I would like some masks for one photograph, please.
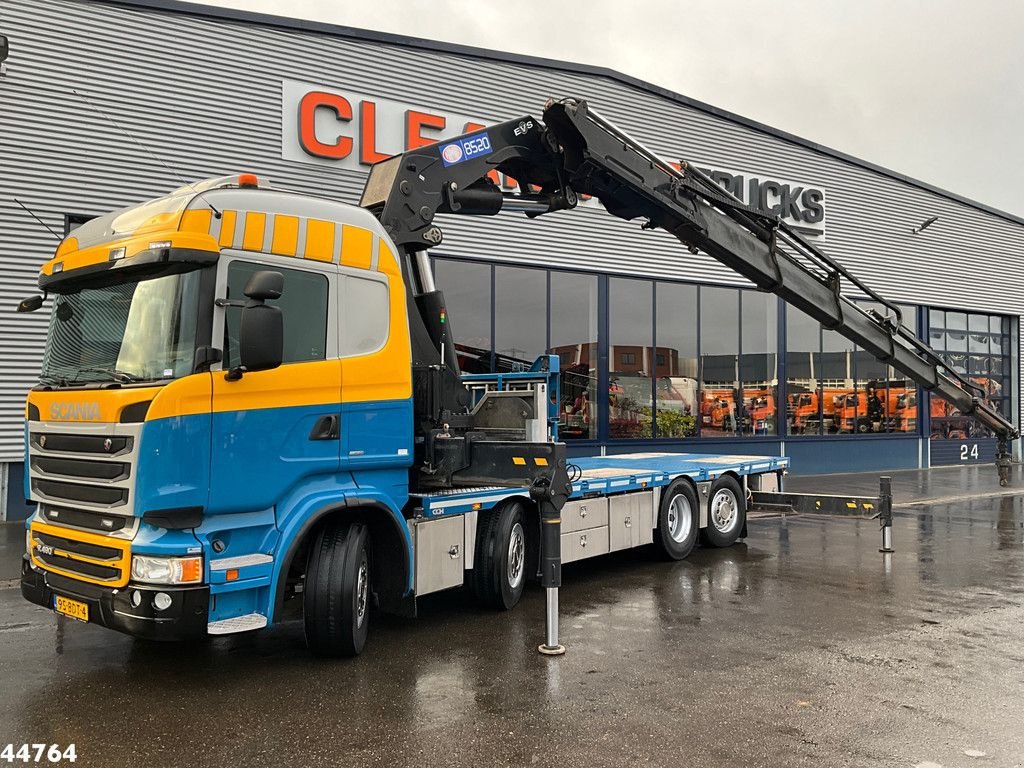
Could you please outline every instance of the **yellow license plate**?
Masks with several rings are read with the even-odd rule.
[[[89,617],[89,606],[84,603],[57,595],[54,598],[54,607],[57,612],[83,622],[87,622]]]

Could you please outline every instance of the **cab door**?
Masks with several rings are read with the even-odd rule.
[[[216,312],[212,338],[223,340],[222,370],[213,372],[212,431],[211,512],[262,511],[276,506],[302,483],[332,476],[339,471],[341,435],[341,362],[338,355],[337,268],[333,263],[260,254],[225,251],[219,266],[218,297],[232,302],[244,299],[243,290],[248,279],[259,270],[279,271],[284,278],[281,298],[267,302],[282,310],[284,330],[283,364],[277,369],[245,373],[236,381],[226,380],[227,371],[239,365],[238,340],[241,308],[223,305]]]

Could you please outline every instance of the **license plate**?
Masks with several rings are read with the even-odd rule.
[[[59,613],[80,621],[88,622],[89,614],[89,607],[87,604],[61,596],[55,594],[54,601],[54,609]]]

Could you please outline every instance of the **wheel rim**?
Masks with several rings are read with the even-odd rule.
[[[361,561],[357,576],[356,595],[356,623],[357,627],[361,627],[365,619],[367,606],[368,588],[368,564],[365,555]]]
[[[734,494],[729,489],[721,489],[713,496],[710,507],[710,520],[715,529],[722,533],[729,533],[737,522],[739,517],[738,503]]]
[[[690,536],[692,525],[692,509],[689,501],[684,494],[677,494],[671,501],[668,508],[668,530],[673,542],[682,543]]]
[[[507,563],[507,579],[509,586],[514,589],[518,587],[524,577],[525,565],[525,535],[521,524],[517,522],[512,529],[509,540]]]

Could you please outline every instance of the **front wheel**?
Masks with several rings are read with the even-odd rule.
[[[336,523],[325,526],[318,534],[311,549],[307,563],[303,603],[303,613],[307,646],[318,656],[353,657],[361,652],[367,639],[369,619],[370,589],[369,534],[362,524]]]
[[[658,549],[667,559],[680,560],[684,558],[691,552],[697,541],[699,526],[699,506],[694,488],[687,480],[680,478],[669,485],[663,494],[659,510],[658,523],[654,538]]]
[[[524,502],[513,500],[481,516],[471,578],[471,586],[476,597],[486,605],[508,611],[519,602],[524,589],[528,561],[527,554],[526,516]]]
[[[742,488],[734,477],[727,475],[720,478],[712,485],[708,510],[708,524],[704,532],[704,538],[707,544],[716,547],[730,547],[739,537],[745,523],[746,511],[745,499]]]

